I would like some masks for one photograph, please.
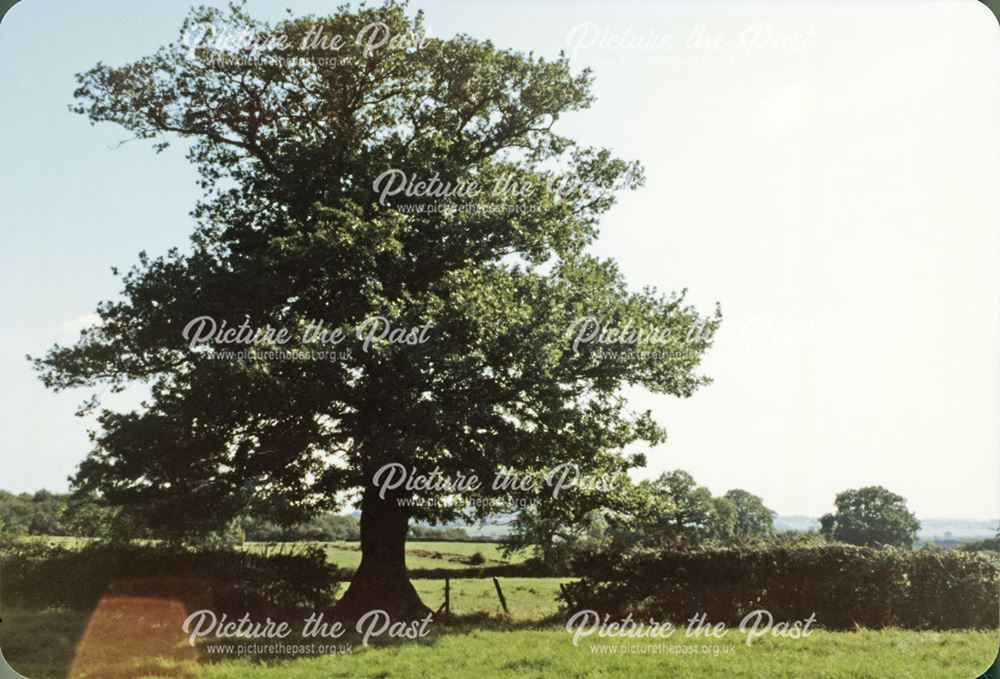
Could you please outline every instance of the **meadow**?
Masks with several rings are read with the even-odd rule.
[[[409,541],[407,545],[407,566],[410,570],[463,569],[494,566],[523,562],[527,555],[522,553],[507,559],[503,557],[500,544],[484,542],[420,541]],[[348,570],[356,569],[361,559],[360,543],[356,541],[339,541],[337,542],[304,542],[294,543],[290,546],[286,543],[249,542],[244,545],[245,549],[262,553],[270,551],[286,549],[300,549],[307,546],[318,547],[325,551],[328,561]]]
[[[987,668],[997,650],[997,633],[982,631],[925,632],[897,630],[834,632],[817,630],[804,640],[761,638],[748,647],[737,630],[722,640],[678,638],[660,642],[622,644],[615,640],[584,638],[577,647],[559,622],[540,616],[553,605],[548,594],[555,584],[548,582],[517,588],[510,618],[493,613],[494,602],[482,598],[482,611],[474,612],[476,596],[470,597],[464,614],[449,622],[435,623],[428,638],[413,641],[380,643],[365,647],[356,641],[338,645],[335,653],[278,657],[237,657],[222,646],[190,648],[175,628],[164,630],[160,640],[173,639],[165,644],[135,635],[134,610],[120,626],[112,620],[93,621],[84,613],[53,609],[41,611],[5,610],[0,642],[14,669],[31,679],[383,679],[387,678],[482,679],[608,679],[615,677],[670,679],[863,679],[975,679]],[[439,585],[423,581],[417,587],[429,594]]]
[[[321,650],[314,640],[296,642],[310,647],[293,653],[246,655],[225,642],[209,639],[190,646],[179,628],[188,613],[180,603],[150,599],[108,598],[91,611],[50,608],[41,609],[0,607],[0,646],[13,667],[29,679],[380,679],[392,678],[475,679],[607,679],[618,677],[669,679],[706,679],[724,676],[731,679],[975,679],[995,657],[999,638],[996,631],[968,630],[947,631],[879,630],[832,631],[817,629],[806,639],[761,638],[748,647],[743,634],[733,629],[722,639],[688,638],[680,634],[668,640],[627,640],[587,637],[574,646],[560,615],[559,585],[570,578],[499,577],[510,613],[503,613],[491,578],[471,578],[466,561],[478,552],[491,564],[503,562],[496,543],[414,542],[407,544],[410,568],[455,569],[450,585],[452,617],[435,620],[426,638],[410,640],[375,640],[369,647],[349,636]],[[361,558],[356,543],[322,543],[328,558],[347,569]],[[444,579],[417,578],[413,581],[423,600],[435,610],[444,602]],[[277,547],[251,543],[246,549],[268,551]]]
[[[464,569],[522,563],[528,555],[522,552],[507,558],[503,557],[501,544],[493,542],[415,541],[409,541],[407,545],[407,565],[410,570]],[[356,541],[337,541],[331,542],[306,541],[293,543],[259,542],[248,542],[243,545],[244,549],[257,553],[294,552],[309,547],[317,547],[324,551],[329,562],[347,570],[354,570],[361,561],[360,543]],[[56,536],[26,536],[27,540],[70,549],[78,548],[91,541],[87,538]]]

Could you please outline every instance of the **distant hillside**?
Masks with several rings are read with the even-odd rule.
[[[802,531],[819,530],[819,521],[815,518],[799,515],[791,515],[789,516],[775,516],[774,521],[775,532]]]
[[[461,521],[455,521],[437,524],[420,521],[417,525],[441,530],[449,528],[463,528],[471,538],[489,538],[497,540],[510,534],[509,523],[515,518],[514,514],[496,515],[483,525]],[[349,514],[360,520],[361,512],[355,511]]]
[[[988,520],[956,519],[944,518],[919,519],[921,526],[917,536],[920,540],[943,541],[961,541],[994,537],[998,526],[1000,519]],[[800,515],[775,516],[774,524],[776,532],[819,530],[819,519]]]
[[[927,519],[920,519],[921,528],[917,535],[922,539],[931,540],[949,539],[960,540],[990,538],[995,536],[1000,519],[985,520],[952,519],[944,518],[931,518]]]
[[[961,541],[994,537],[1000,519],[987,520],[954,519],[944,518],[920,519],[921,528],[918,534],[918,539],[942,542],[949,541]],[[509,533],[509,524],[514,515],[495,517],[484,525],[470,525],[459,522],[450,523],[445,526],[435,526],[439,528],[456,526],[465,528],[469,535],[496,538],[503,537]],[[801,515],[775,516],[774,523],[776,532],[819,530],[819,518]]]
[[[493,517],[483,525],[476,523],[468,523],[460,521],[455,521],[443,524],[426,524],[422,521],[421,524],[432,528],[441,529],[456,527],[463,528],[470,537],[477,538],[487,538],[498,540],[506,536],[510,533],[509,524],[515,517],[512,515],[500,515]]]

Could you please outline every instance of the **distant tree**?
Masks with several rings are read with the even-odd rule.
[[[126,537],[146,537],[136,533],[136,529],[119,510],[109,506],[94,494],[82,492],[72,494],[51,492],[43,489],[32,494],[24,493],[17,495],[0,490],[0,533],[30,535],[67,536],[112,539]]]
[[[24,535],[28,533],[31,517],[31,510],[30,506],[23,496],[18,496],[8,492],[0,491],[0,533],[11,535]]]
[[[358,540],[360,535],[360,523],[355,517],[347,515],[338,515],[332,512],[321,514],[307,521],[290,524],[285,524],[254,516],[243,517],[239,522],[247,540],[254,541],[281,542]]]
[[[789,548],[800,547],[807,547],[819,546],[826,543],[826,538],[819,531],[811,530],[806,531],[798,530],[789,530],[776,533],[771,539],[773,544]]]
[[[835,539],[834,535],[836,526],[836,521],[833,514],[828,513],[820,517],[820,532],[826,539],[831,540]]]
[[[608,523],[600,511],[593,510],[577,521],[569,522],[560,517],[547,514],[539,506],[530,506],[521,511],[511,525],[511,532],[504,544],[503,551],[506,556],[525,550],[531,550],[534,559],[554,574],[571,574],[574,562],[583,555],[600,551],[606,547]]]
[[[676,470],[659,475],[657,479],[640,484],[662,503],[661,515],[653,519],[652,524],[645,527],[646,539],[662,543],[668,543],[682,538],[691,541],[701,541],[714,536],[720,531],[717,525],[718,509],[709,490],[697,485],[691,474],[682,470]]]
[[[712,497],[712,516],[708,535],[711,540],[727,543],[734,541],[737,536],[738,508],[735,502],[726,496]]]
[[[775,512],[764,505],[763,500],[758,496],[741,489],[734,489],[727,492],[724,497],[733,502],[736,508],[736,517],[734,534],[737,539],[767,538],[773,536],[774,532],[773,523]]]
[[[634,544],[653,546],[670,545],[679,541],[694,543],[709,541],[725,543],[750,539],[768,538],[774,535],[773,524],[774,512],[765,506],[761,498],[744,490],[734,489],[719,497],[713,497],[709,489],[698,485],[690,473],[680,469],[663,474],[655,480],[640,482],[637,507],[645,507],[629,516],[611,516],[613,543],[618,547],[627,544],[621,539],[631,533],[635,537]]]
[[[360,522],[356,517],[349,515],[340,515],[332,512],[328,512],[313,519],[311,523],[321,528],[327,541],[356,540],[360,539]]]
[[[63,524],[66,534],[78,537],[99,538],[119,538],[128,537],[128,531],[123,530],[123,523],[127,524],[128,520],[122,516],[120,510],[109,506],[91,493],[76,493],[68,496],[65,511],[63,515]]]
[[[903,547],[911,547],[915,541],[920,524],[913,513],[909,511],[904,498],[880,486],[869,486],[860,489],[844,491],[836,496],[835,504],[837,509],[835,513],[824,515],[820,521],[822,534],[828,539],[859,545],[874,546],[889,545]]]
[[[623,478],[613,498],[605,497],[604,502],[612,507],[596,507],[580,516],[567,512],[564,504],[539,504],[522,511],[512,523],[512,531],[505,545],[507,554],[528,549],[533,550],[535,558],[555,573],[569,573],[582,561],[591,563],[614,558],[637,546],[660,548],[708,542],[729,543],[742,539],[773,535],[773,512],[765,506],[760,498],[743,490],[734,490],[721,497],[713,497],[709,489],[698,485],[690,473],[682,470],[675,470],[636,484]]]
[[[534,559],[552,573],[564,574],[573,572],[574,564],[581,559],[612,551],[620,553],[642,542],[651,526],[664,513],[667,503],[653,492],[648,483],[636,484],[626,475],[622,474],[604,490],[594,489],[576,494],[571,502],[551,499],[531,505],[520,511],[510,526],[511,531],[504,543],[504,552],[508,557],[513,553],[530,550]]]
[[[64,518],[68,495],[56,494],[46,490],[41,490],[32,494],[24,493],[16,495],[0,491],[0,532],[15,534],[45,535],[62,536],[71,534],[66,525]]]
[[[68,535],[64,526],[63,517],[66,505],[66,497],[57,495],[47,490],[39,490],[30,497],[31,515],[28,532],[33,535]]]
[[[435,527],[416,524],[410,526],[408,534],[408,539],[425,540],[468,540],[469,537],[465,529],[458,527],[435,528]]]
[[[995,537],[963,542],[956,546],[957,549],[968,552],[1000,552],[1000,538]]]

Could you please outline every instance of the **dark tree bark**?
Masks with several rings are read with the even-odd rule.
[[[394,619],[411,619],[422,618],[432,611],[421,600],[407,575],[405,560],[405,544],[410,512],[399,505],[398,498],[388,494],[383,501],[375,487],[369,486],[362,495],[360,526],[362,560],[346,592],[336,606],[335,613],[339,619],[353,620],[372,610],[384,610]]]

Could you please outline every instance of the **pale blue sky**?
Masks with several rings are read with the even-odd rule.
[[[876,482],[903,494],[920,516],[993,517],[1000,514],[1000,365],[996,354],[1000,341],[1000,32],[992,15],[975,0],[944,2],[468,2],[414,2],[425,9],[432,36],[463,32],[552,57],[561,49],[596,72],[596,106],[566,119],[563,131],[645,164],[648,183],[608,215],[597,251],[617,259],[633,284],[690,289],[692,299],[707,310],[718,299],[727,318],[705,369],[718,381],[687,401],[636,394],[636,404],[654,409],[671,434],[667,444],[653,451],[646,475],[681,466],[717,493],[738,486],[759,494],[778,512],[818,515],[830,509],[835,492]],[[0,207],[2,211],[0,363],[0,489],[65,489],[67,477],[87,452],[86,423],[72,415],[85,393],[51,394],[40,386],[23,357],[72,338],[75,327],[118,287],[110,266],[128,267],[142,248],[154,254],[186,242],[197,192],[192,171],[178,147],[156,156],[144,143],[113,147],[129,135],[111,125],[94,127],[68,111],[76,73],[100,61],[120,65],[173,39],[188,5],[182,2],[24,0],[0,23]],[[628,31],[675,42],[670,51],[624,50],[570,42],[594,29],[605,42]],[[249,2],[252,14],[276,18],[290,5],[296,13],[322,13],[333,2]],[[697,48],[684,45],[694,33],[705,37]]]

